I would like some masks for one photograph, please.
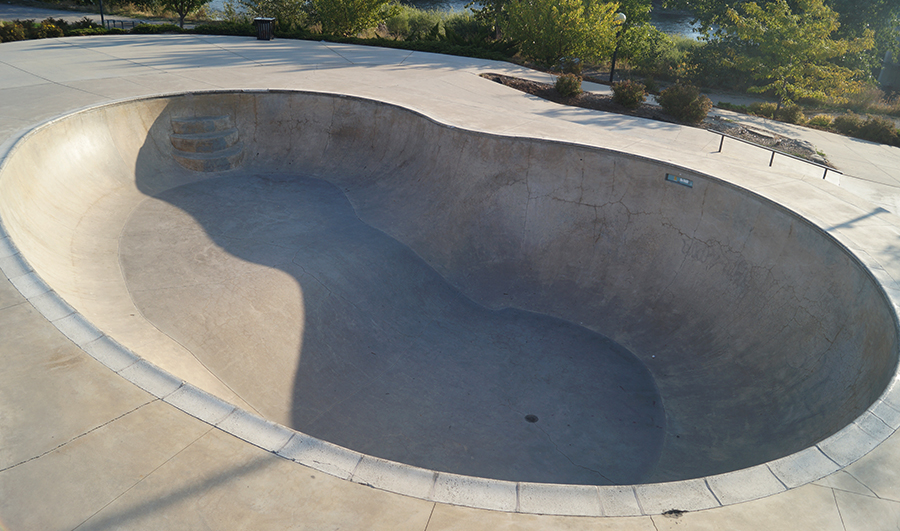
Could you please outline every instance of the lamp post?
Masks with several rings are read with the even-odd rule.
[[[625,28],[625,23],[627,19],[626,14],[619,12],[615,15],[614,19],[618,27],[619,27],[616,38],[616,45],[612,56],[610,76],[609,77],[609,83],[612,83],[614,78],[615,68],[617,54],[621,43],[621,39]]]

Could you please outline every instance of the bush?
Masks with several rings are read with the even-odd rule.
[[[104,35],[110,33],[104,28],[78,28],[67,31],[66,34],[68,36],[79,36],[100,35]]]
[[[57,25],[44,22],[42,22],[38,29],[40,36],[37,38],[56,38],[64,36],[64,30]]]
[[[469,12],[452,12],[443,21],[443,25],[445,32],[445,37],[452,42],[459,44],[489,43],[494,41],[494,32],[490,24],[483,20],[479,19]]]
[[[96,23],[90,18],[86,16],[81,19],[73,23],[69,24],[69,28],[74,30],[79,29],[99,29],[103,27]]]
[[[889,119],[879,116],[874,117],[868,117],[864,123],[860,126],[855,135],[859,138],[887,145],[900,145],[900,138],[893,122]]]
[[[775,111],[775,118],[781,121],[794,124],[800,124],[805,121],[805,117],[800,106],[795,104],[789,104],[783,106]]]
[[[863,124],[862,118],[857,115],[852,113],[842,115],[838,116],[834,119],[833,124],[832,124],[835,130],[845,135],[854,136]]]
[[[26,39],[25,31],[22,25],[17,23],[0,21],[0,43],[17,41]]]
[[[36,23],[33,19],[25,20],[20,20],[16,19],[9,23],[4,23],[0,28],[0,42],[9,42],[18,40],[33,39],[40,39],[54,37],[60,37],[64,35],[63,31],[60,27],[53,23],[54,19],[47,19],[40,23]]]
[[[310,4],[324,33],[333,35],[348,36],[354,36],[367,29],[374,28],[380,23],[398,14],[400,10],[399,6],[391,0],[310,0]]]
[[[702,121],[712,107],[711,99],[700,93],[698,88],[692,85],[679,83],[663,91],[658,98],[658,102],[666,113],[680,121],[688,123],[698,123]]]
[[[759,116],[770,118],[775,118],[775,114],[778,109],[777,103],[763,102],[754,102],[749,105],[750,113]]]
[[[172,24],[140,24],[132,28],[131,33],[140,34],[157,34],[174,32],[175,33],[180,33],[184,31],[179,26]]]
[[[868,111],[874,106],[885,99],[885,93],[875,86],[866,85],[861,87],[857,90],[847,94],[848,106],[851,109],[858,112],[864,112]]]
[[[254,36],[258,33],[252,23],[248,22],[232,21],[225,21],[219,23],[203,24],[195,26],[191,32],[199,34],[240,36]]]
[[[678,75],[679,65],[684,62],[689,50],[702,44],[698,41],[682,36],[665,34],[647,23],[634,26],[630,26],[623,36],[619,56],[630,64],[636,74],[665,79],[673,79]],[[648,91],[655,92],[650,89],[648,84]]]
[[[808,120],[808,125],[817,127],[826,128],[831,128],[833,123],[833,119],[828,115],[821,114],[823,115],[817,115],[813,117]]]
[[[633,109],[638,107],[645,101],[646,95],[646,87],[641,83],[630,80],[620,81],[612,84],[613,96],[613,101],[623,106],[628,109]]]
[[[556,90],[564,97],[568,97],[576,95],[582,92],[581,86],[582,78],[576,74],[566,73],[558,76],[555,85]]]

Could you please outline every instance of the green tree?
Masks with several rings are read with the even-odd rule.
[[[627,18],[626,23],[629,26],[638,26],[650,23],[650,15],[653,6],[651,0],[618,0],[619,7],[617,11],[625,14]]]
[[[838,39],[865,39],[868,31],[874,32],[875,45],[869,49],[837,58],[836,62],[851,68],[865,68],[871,73],[876,70],[886,50],[898,51],[895,28],[900,24],[900,0],[824,0],[823,4],[838,14],[839,26],[834,35]],[[715,40],[723,38],[722,28],[729,24],[729,11],[738,9],[746,0],[666,0],[666,6],[687,10],[692,13],[701,31],[708,39]],[[804,3],[800,0],[787,0],[787,4],[794,13],[802,12]],[[765,10],[769,4],[776,4],[778,0],[756,0],[757,4]]]
[[[874,34],[875,43],[873,48],[862,53],[850,54],[841,59],[841,63],[854,68],[864,68],[873,73],[879,69],[885,52],[891,50],[896,58],[900,49],[897,39],[900,35],[895,29],[900,25],[900,0],[826,0],[826,4],[839,14],[840,26],[836,32],[837,37],[848,39],[861,38],[865,37],[867,31],[871,30]]]
[[[311,6],[322,26],[322,31],[328,34],[348,36],[353,36],[367,29],[372,28],[389,18],[398,14],[400,10],[395,0],[310,0]]]
[[[210,0],[162,0],[161,5],[167,9],[171,10],[178,14],[179,18],[179,25],[182,29],[184,26],[184,20],[186,16],[197,11],[210,2]]]
[[[590,0],[510,0],[507,10],[508,19],[503,33],[508,37],[519,42],[522,55],[546,66],[555,66],[564,58],[577,58],[583,61],[597,60],[608,55],[614,46],[615,34],[614,16],[619,5],[615,3],[601,3]]]
[[[302,26],[307,17],[307,4],[306,0],[237,0],[245,13],[252,17],[268,17],[275,18],[278,27],[283,30],[288,30],[294,27]],[[226,12],[227,14],[229,5],[226,1]]]
[[[507,18],[507,6],[511,0],[474,0],[465,6],[471,9],[477,19],[489,24],[496,40],[502,38],[501,29],[506,24]],[[482,6],[476,9],[476,5]]]
[[[734,67],[748,75],[754,84],[751,90],[758,92],[773,92],[783,103],[804,97],[824,98],[828,95],[848,90],[860,74],[830,61],[850,53],[857,53],[873,47],[872,31],[867,31],[861,39],[833,39],[832,35],[839,27],[837,14],[825,5],[822,0],[795,0],[796,11],[792,10],[786,0],[775,0],[762,7],[753,1],[728,10],[720,30],[739,48],[733,57]]]

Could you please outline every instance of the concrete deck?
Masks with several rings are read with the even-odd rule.
[[[528,494],[515,496],[523,504],[506,511],[486,511],[396,494],[337,478],[279,457],[187,414],[107,369],[77,346],[96,338],[65,336],[58,326],[72,315],[70,308],[49,305],[36,279],[18,260],[6,239],[0,240],[0,264],[7,278],[0,287],[1,371],[0,381],[0,524],[10,529],[290,528],[481,529],[497,528],[536,529],[894,529],[900,522],[900,495],[895,478],[900,470],[900,439],[895,435],[873,448],[851,448],[849,454],[867,454],[854,463],[834,463],[835,472],[817,481],[752,501],[688,512],[675,518],[646,503],[665,496],[628,493],[642,516],[589,518],[527,514]],[[898,268],[895,248],[900,220],[888,213],[898,196],[893,187],[900,185],[900,150],[815,132],[815,143],[846,175],[822,184],[820,170],[780,157],[770,171],[767,152],[737,144],[717,154],[718,137],[701,131],[558,106],[529,97],[476,77],[484,71],[542,77],[511,65],[401,51],[318,43],[187,36],[120,36],[0,44],[0,151],[4,156],[24,133],[40,122],[86,106],[159,93],[219,89],[302,89],[355,95],[394,103],[420,112],[443,123],[472,130],[591,144],[635,153],[705,173],[725,176],[814,220],[859,254],[867,255],[878,279],[893,297]],[[899,402],[882,402],[876,418],[888,433],[900,426]],[[106,296],[103,290],[84,294],[102,308]],[[572,500],[559,500],[560,511],[565,513]],[[858,421],[853,429],[879,431]],[[627,514],[608,507],[600,514]],[[702,505],[686,499],[686,509]]]

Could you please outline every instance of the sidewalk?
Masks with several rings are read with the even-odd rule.
[[[16,5],[5,3],[0,3],[0,20],[8,21],[17,20],[33,20],[39,22],[47,18],[61,19],[67,22],[72,23],[79,21],[86,17],[94,21],[95,23],[100,24],[101,18],[99,13],[76,11],[47,9]],[[104,19],[107,21],[113,20],[117,21],[136,22],[142,22],[142,20],[106,14]]]

